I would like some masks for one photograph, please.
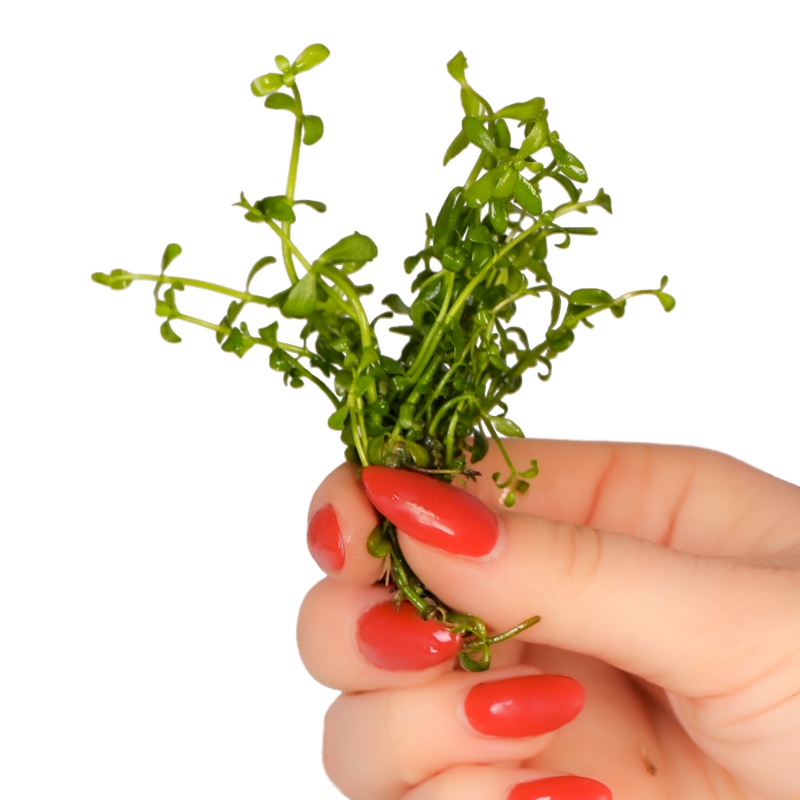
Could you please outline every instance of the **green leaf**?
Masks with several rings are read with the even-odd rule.
[[[352,391],[355,396],[359,398],[366,394],[375,383],[374,378],[368,375],[359,375],[353,384]]]
[[[162,275],[175,258],[177,258],[182,253],[182,249],[180,245],[173,243],[166,246],[161,263],[161,273]]]
[[[404,301],[396,294],[390,294],[383,298],[382,303],[392,310],[394,312],[399,314],[408,315],[410,310]]]
[[[292,287],[282,305],[281,310],[284,316],[292,318],[307,318],[315,311],[317,300],[317,276],[312,272],[308,272]]]
[[[292,223],[296,221],[296,217],[292,208],[285,195],[279,195],[266,197],[256,202],[255,207],[264,217]]]
[[[277,338],[278,322],[276,321],[269,325],[258,330],[259,335],[269,346],[273,348],[277,346]]]
[[[283,372],[291,370],[292,368],[291,362],[289,361],[285,352],[278,348],[276,348],[271,351],[269,361],[270,366],[272,370]]]
[[[282,55],[276,55],[275,60],[276,66],[283,72],[289,70],[291,65],[289,59]]]
[[[524,211],[535,217],[539,216],[542,212],[542,201],[537,187],[532,184],[523,175],[519,175],[513,189],[513,195],[514,199]]]
[[[292,65],[292,70],[297,73],[309,70],[318,65],[328,58],[330,54],[329,50],[325,45],[317,43],[306,47],[298,56]]]
[[[569,348],[574,341],[575,335],[571,328],[564,326],[554,329],[549,329],[545,335],[546,340],[551,349],[555,352],[562,352]]]
[[[334,382],[334,391],[341,396],[345,395],[349,392],[353,379],[353,373],[348,369],[341,369],[336,375]]]
[[[283,87],[284,83],[283,75],[276,73],[268,73],[253,80],[251,84],[251,91],[255,96],[260,97],[270,94]]]
[[[470,208],[479,208],[485,204],[492,196],[499,181],[503,174],[502,168],[498,167],[485,173],[470,187],[464,193],[464,199]]]
[[[508,209],[506,200],[498,198],[493,198],[489,204],[489,220],[491,227],[497,235],[502,235],[505,231],[508,225]]]
[[[551,141],[550,146],[551,151],[562,173],[572,180],[582,183],[586,182],[588,179],[586,171],[583,165],[579,159],[571,153],[566,150],[559,142]]]
[[[612,213],[611,197],[601,188],[598,192],[596,196],[593,201],[594,204],[600,206],[610,214]]]
[[[538,119],[533,127],[523,141],[516,155],[520,159],[525,159],[549,143],[549,129],[547,123],[544,119]]]
[[[273,109],[287,110],[296,115],[298,111],[297,103],[294,97],[281,92],[271,93],[267,98],[264,105],[268,108]]]
[[[459,272],[466,266],[467,260],[467,254],[462,248],[454,246],[448,246],[443,251],[441,259],[442,266],[447,270],[453,272]]]
[[[455,187],[450,191],[441,208],[435,222],[433,234],[433,253],[435,257],[440,258],[446,245],[450,244],[456,230],[460,213],[463,206],[462,187]]]
[[[430,463],[430,455],[427,449],[422,445],[412,441],[405,440],[404,445],[416,467],[423,469],[427,468]]]
[[[443,160],[443,165],[445,165],[463,151],[469,144],[469,140],[462,129],[456,136],[448,147]]]
[[[468,66],[466,58],[461,50],[455,56],[448,61],[446,67],[449,74],[462,86],[466,85],[465,71]]]
[[[482,460],[488,453],[488,440],[486,436],[480,428],[476,428],[473,434],[473,438],[471,458],[471,463],[476,463]]]
[[[478,93],[473,90],[470,86],[466,85],[460,90],[460,98],[462,107],[466,116],[472,118],[485,116],[487,111],[485,103]]]
[[[110,286],[111,282],[110,276],[104,273],[100,272],[96,272],[91,274],[91,280],[101,285]]]
[[[676,302],[675,298],[671,295],[662,291],[656,292],[656,296],[660,302],[665,311],[669,312],[676,306]]]
[[[264,267],[277,261],[274,256],[267,256],[258,260],[251,269],[247,277],[245,288],[246,293],[250,293],[250,285],[255,275]]]
[[[383,558],[391,553],[392,549],[392,544],[384,535],[381,526],[376,526],[367,538],[367,550],[374,558]],[[370,458],[371,463],[380,463],[379,452],[378,457],[374,460]],[[381,440],[376,438],[369,443],[372,445],[372,441],[377,441],[380,446]],[[369,450],[376,449],[374,447]]]
[[[508,149],[511,144],[511,135],[507,124],[504,119],[496,119],[494,127],[494,140],[497,146],[502,149]]]
[[[349,407],[346,405],[341,405],[328,419],[328,427],[334,430],[343,430],[350,411]]]
[[[539,118],[544,110],[545,106],[545,100],[540,97],[535,97],[526,102],[511,104],[502,108],[498,111],[494,113],[494,117],[508,118],[523,121],[535,120]]]
[[[229,324],[232,326],[245,304],[243,301],[238,301],[234,300],[229,305],[226,315]]]
[[[500,199],[506,199],[510,197],[514,191],[515,185],[519,176],[517,172],[508,165],[504,165],[501,169],[501,176],[494,189],[493,196]]]
[[[317,261],[327,264],[342,264],[346,262],[358,262],[362,264],[372,260],[378,255],[377,245],[368,237],[357,232],[343,238],[320,255]]]
[[[489,419],[497,432],[501,435],[511,437],[524,438],[524,433],[518,425],[505,417],[495,416],[490,416]]]
[[[162,300],[157,300],[155,308],[155,315],[162,317],[170,317],[174,316],[174,311],[167,303]]]
[[[254,343],[250,337],[245,337],[239,328],[233,327],[220,348],[225,352],[231,352],[235,354],[240,358],[252,347]]]
[[[462,121],[462,130],[470,141],[484,151],[496,158],[501,158],[502,154],[495,144],[491,136],[482,123],[477,119],[470,116],[465,116]]]
[[[569,296],[569,302],[576,305],[587,306],[595,306],[613,303],[613,297],[605,290],[590,288],[574,290]]]
[[[324,125],[322,120],[319,116],[313,115],[304,115],[302,119],[303,131],[303,135],[302,140],[304,144],[309,146],[314,144],[322,138],[324,131]]]
[[[170,343],[178,343],[182,341],[181,337],[176,334],[170,325],[169,320],[165,320],[160,327],[160,332],[163,339]]]
[[[131,274],[125,270],[120,269],[116,269],[111,271],[108,275],[98,272],[91,275],[92,280],[113,290],[118,291],[126,289],[132,283]]]
[[[319,213],[323,213],[328,209],[325,203],[319,201],[309,200],[295,200],[293,205],[299,205],[297,204],[305,205],[310,207]]]

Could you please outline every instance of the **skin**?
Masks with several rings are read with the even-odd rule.
[[[466,797],[500,800],[520,781],[562,773],[584,775],[611,787],[615,800],[668,800],[677,797],[760,800],[800,800],[800,489],[719,453],[690,448],[626,444],[512,440],[507,445],[516,464],[537,458],[541,473],[510,512],[489,476],[504,466],[494,450],[480,466],[483,476],[465,488],[498,513],[502,534],[497,548],[480,560],[443,553],[400,533],[400,543],[415,573],[448,605],[481,616],[492,629],[505,629],[536,613],[543,622],[495,649],[490,672],[472,675],[449,664],[421,671],[389,672],[374,667],[359,652],[355,637],[356,621],[364,609],[387,598],[387,589],[374,585],[381,564],[366,553],[365,542],[377,519],[352,466],[335,469],[314,495],[310,513],[329,503],[335,507],[345,541],[346,567],[311,589],[301,610],[298,631],[301,654],[311,675],[342,692],[327,714],[324,749],[325,766],[334,783],[352,800],[454,800]],[[574,721],[553,733],[522,739],[493,738],[473,732],[463,715],[463,699],[470,686],[493,679],[537,672],[570,675],[586,687],[586,707]]]

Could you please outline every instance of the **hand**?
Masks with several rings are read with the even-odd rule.
[[[462,491],[422,475],[369,468],[362,484],[352,466],[339,467],[321,486],[310,505],[309,547],[329,576],[310,592],[301,611],[298,634],[303,662],[318,680],[343,692],[326,716],[325,761],[331,780],[353,800],[453,800],[457,798],[585,800],[614,797],[618,800],[734,798],[798,800],[800,788],[800,490],[730,458],[703,450],[659,446],[515,440],[506,442],[515,464],[538,458],[541,474],[509,512],[489,475],[504,466],[495,450],[479,466],[485,475]],[[477,615],[493,629],[504,630],[537,613],[543,621],[516,638],[494,647],[491,671],[475,674],[453,668],[453,646],[437,624],[391,612],[377,628],[368,624],[391,595],[375,583],[382,565],[365,551],[365,540],[378,520],[372,503],[401,529],[400,542],[409,563],[430,590],[451,607]],[[583,699],[573,680],[585,687],[585,708],[573,721]],[[565,773],[587,779],[566,778],[543,779]]]

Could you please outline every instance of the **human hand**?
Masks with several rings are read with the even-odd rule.
[[[310,547],[329,575],[309,593],[301,611],[298,632],[301,653],[310,672],[323,683],[343,691],[326,718],[325,762],[332,780],[353,800],[449,800],[467,795],[500,800],[595,800],[612,796],[595,782],[560,779],[548,785],[537,780],[561,773],[586,776],[609,786],[616,800],[690,798],[797,800],[800,790],[800,490],[728,457],[702,450],[659,446],[514,440],[506,443],[516,463],[537,457],[542,473],[509,512],[491,478],[481,478],[466,488],[480,503],[428,477],[369,468],[361,485],[352,466],[339,467],[321,486],[311,503]],[[402,670],[380,668],[373,662],[398,658],[395,644],[405,632],[414,643],[435,643],[436,623],[415,632],[403,613],[388,615],[379,638],[365,623],[391,595],[375,583],[382,565],[366,553],[365,540],[378,519],[368,497],[399,529],[403,551],[418,576],[445,604],[483,618],[493,629],[505,629],[536,613],[541,623],[495,648],[489,673],[454,672],[451,645],[439,641],[440,660],[410,656]],[[492,711],[493,699],[504,694],[506,714],[520,708],[524,715],[498,736],[474,728],[504,724]],[[585,707],[579,717],[554,734],[580,708],[581,696],[569,679],[531,678],[540,673],[573,677],[586,689]],[[487,476],[503,466],[494,450],[480,466]]]

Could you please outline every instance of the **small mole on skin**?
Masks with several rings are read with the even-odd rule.
[[[658,769],[654,763],[650,759],[646,748],[643,744],[640,749],[640,753],[646,770],[651,776],[656,776]]]

